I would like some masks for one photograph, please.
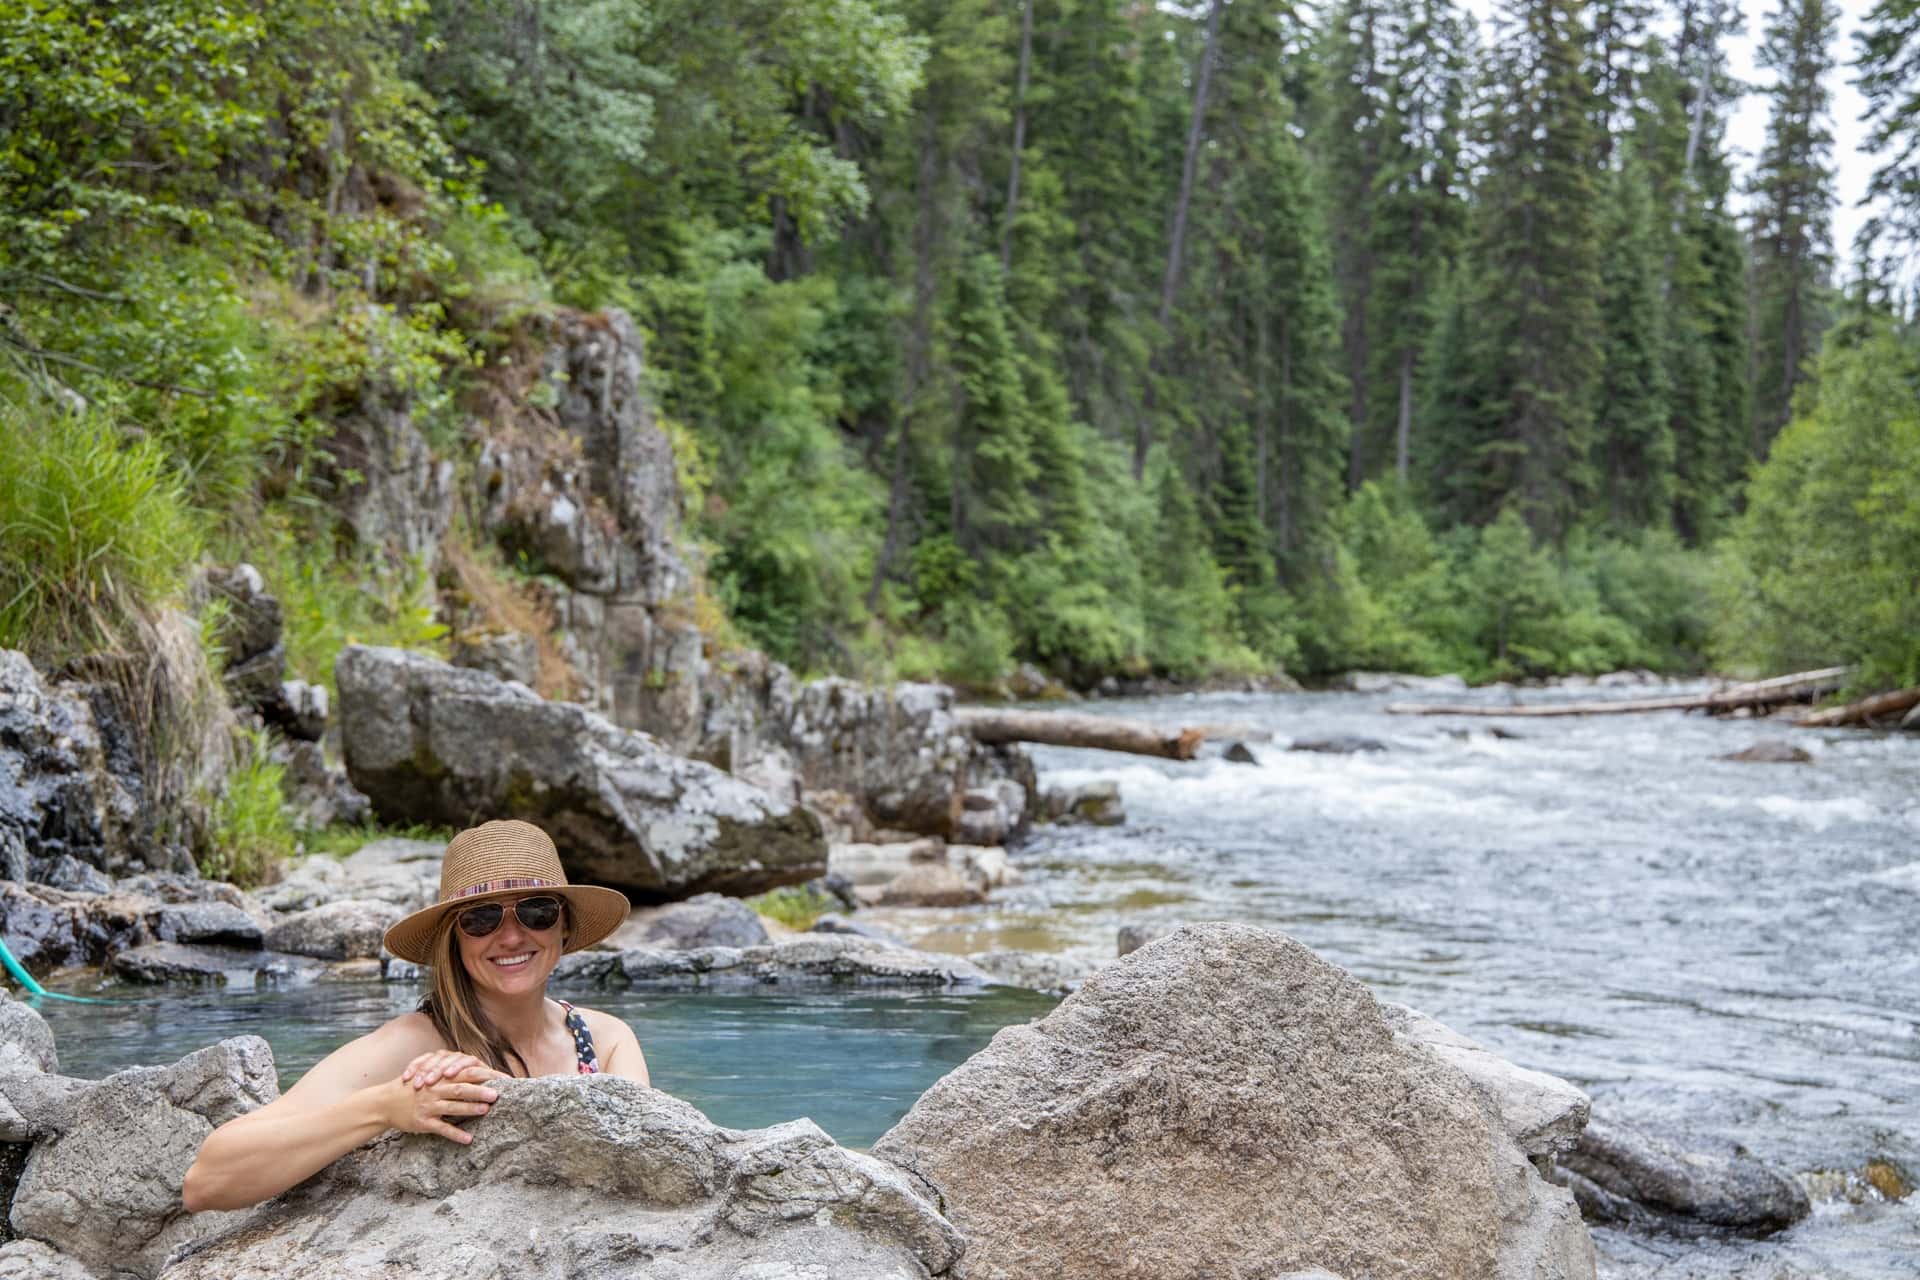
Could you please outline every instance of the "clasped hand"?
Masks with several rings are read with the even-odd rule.
[[[388,1115],[392,1128],[414,1133],[435,1133],[463,1145],[472,1142],[472,1135],[450,1123],[450,1118],[486,1115],[499,1094],[486,1083],[502,1074],[469,1054],[443,1050],[423,1054],[412,1060],[390,1088]]]

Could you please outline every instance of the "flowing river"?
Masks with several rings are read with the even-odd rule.
[[[1668,714],[1498,721],[1387,716],[1386,695],[1219,695],[1096,704],[1091,710],[1170,724],[1235,722],[1273,734],[1248,765],[1213,757],[1183,764],[1054,749],[1036,751],[1044,786],[1115,779],[1129,815],[1121,828],[1044,828],[1014,854],[1024,880],[977,909],[872,911],[865,916],[920,946],[966,953],[1001,947],[1069,952],[1092,966],[1113,956],[1118,925],[1235,918],[1282,929],[1392,998],[1429,1012],[1516,1062],[1572,1079],[1593,1094],[1595,1113],[1678,1137],[1695,1150],[1743,1150],[1810,1183],[1813,1217],[1766,1241],[1715,1242],[1595,1231],[1608,1280],[1728,1277],[1857,1280],[1920,1276],[1920,1194],[1889,1204],[1867,1189],[1859,1172],[1874,1159],[1920,1174],[1920,739]],[[845,1143],[868,1144],[926,1086],[1006,1024],[1042,1014],[1050,1002],[1020,993],[917,995],[823,991],[608,994],[594,1000],[634,1020],[661,1086],[697,1102],[723,1124],[758,1125],[809,1113]],[[134,1061],[153,1062],[242,1029],[268,1035],[288,1072],[417,996],[363,982],[273,994],[168,996],[144,1007],[48,1007],[66,1070],[89,1075]],[[1814,754],[1813,764],[1746,764],[1718,758],[1763,740],[1784,738]],[[1286,750],[1290,740],[1362,734],[1386,750],[1337,756]],[[1447,701],[1504,702],[1505,691],[1479,690]],[[1593,697],[1592,691],[1552,690],[1527,698]]]

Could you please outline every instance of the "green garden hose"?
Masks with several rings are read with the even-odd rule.
[[[127,1003],[116,1000],[69,995],[47,991],[30,974],[6,946],[4,939],[0,937],[0,963],[30,994],[46,998],[81,1003]]]

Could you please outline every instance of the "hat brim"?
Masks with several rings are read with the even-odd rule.
[[[485,902],[540,896],[556,896],[567,902],[572,927],[563,950],[563,955],[589,947],[610,935],[625,921],[631,909],[628,899],[619,891],[599,886],[566,884],[537,889],[522,888],[502,890],[437,903],[403,917],[386,931],[383,942],[387,951],[404,960],[423,965],[431,963],[431,946],[443,920],[453,913]]]

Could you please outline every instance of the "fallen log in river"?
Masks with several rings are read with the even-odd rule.
[[[1830,727],[1854,725],[1871,725],[1901,716],[1899,723],[1904,726],[1912,722],[1916,711],[1920,711],[1920,687],[1878,693],[1849,704],[1825,709],[1795,721],[1798,727]]]
[[[1107,750],[1179,760],[1192,760],[1207,733],[1203,727],[1169,728],[1109,717],[1063,712],[961,708],[956,711],[959,721],[975,740],[989,744],[1020,742]]]
[[[1579,702],[1495,705],[1393,703],[1384,708],[1389,714],[1497,717],[1542,717],[1623,714],[1675,710],[1723,713],[1741,709],[1759,710],[1799,702],[1806,702],[1842,688],[1854,668],[1842,666],[1797,673],[1730,687],[1705,694]]]

